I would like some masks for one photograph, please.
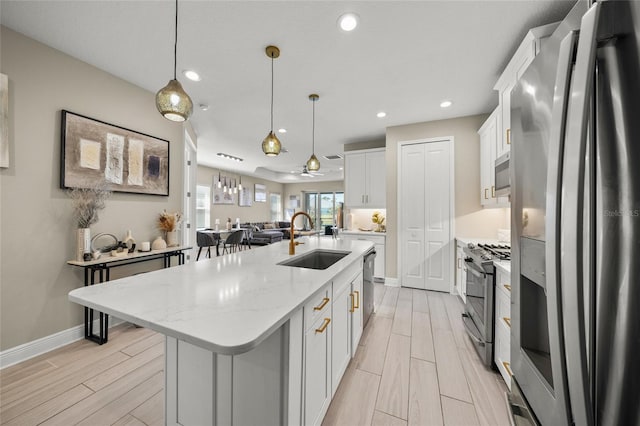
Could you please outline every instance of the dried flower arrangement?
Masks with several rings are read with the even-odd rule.
[[[182,214],[178,212],[170,213],[165,210],[159,215],[157,222],[157,226],[161,231],[168,232],[175,231],[181,222],[182,218]]]
[[[78,228],[88,228],[99,220],[98,212],[106,207],[106,201],[111,194],[111,191],[107,190],[105,183],[100,183],[92,188],[74,188],[67,191],[71,199],[74,210],[74,215],[77,221]]]

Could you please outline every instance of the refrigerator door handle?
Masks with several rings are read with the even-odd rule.
[[[563,262],[561,267],[562,313],[564,328],[565,354],[571,410],[574,424],[590,426],[594,424],[587,361],[587,348],[585,326],[584,286],[585,278],[583,272],[583,227],[586,151],[591,100],[594,82],[597,41],[597,32],[601,6],[599,1],[589,9],[582,19],[576,56],[576,62],[569,102],[562,183],[561,212],[562,239],[560,243]]]
[[[559,405],[567,408],[565,417],[569,417],[567,386],[566,379],[566,364],[562,320],[562,299],[560,291],[562,287],[561,267],[562,263],[560,256],[561,250],[560,242],[562,233],[561,220],[561,201],[565,138],[567,122],[567,112],[571,78],[575,49],[578,38],[578,30],[569,32],[561,42],[559,47],[558,64],[555,81],[550,133],[549,138],[546,198],[546,242],[545,246],[546,282],[545,292],[548,302],[548,323],[550,335],[556,336],[555,341],[559,342],[558,353],[558,361],[551,361],[555,364],[553,373],[555,381],[561,381],[555,385]]]

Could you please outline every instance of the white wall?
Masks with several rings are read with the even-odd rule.
[[[92,233],[105,232],[121,237],[130,228],[136,241],[150,240],[159,233],[155,228],[155,219],[161,210],[180,211],[182,207],[183,188],[182,184],[183,126],[162,118],[155,108],[155,94],[142,89],[4,27],[0,27],[0,71],[9,76],[9,111],[10,169],[0,169],[0,215],[1,221],[0,244],[0,351],[82,324],[82,308],[66,299],[68,292],[83,285],[82,269],[67,265],[66,261],[74,257],[75,227],[70,198],[59,186],[61,139],[61,110],[64,109],[170,141],[170,197],[116,193],[110,199],[97,224],[91,227]],[[141,264],[138,268],[116,268],[112,274],[112,279],[139,270],[147,270],[162,267],[160,261]]]

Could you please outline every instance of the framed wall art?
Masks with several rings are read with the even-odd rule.
[[[254,197],[255,202],[266,202],[267,195],[266,190],[266,186],[261,184],[256,184],[254,185],[254,189],[255,199]]]
[[[110,191],[165,196],[169,196],[169,141],[67,111],[62,110],[62,145],[60,183],[61,188],[92,188],[104,181]]]
[[[253,195],[251,189],[245,188],[243,188],[239,193],[239,206],[244,207],[251,207],[252,205]]]
[[[229,190],[225,192],[223,188],[219,188],[214,183],[213,188],[213,193],[212,204],[235,204],[235,194]]]

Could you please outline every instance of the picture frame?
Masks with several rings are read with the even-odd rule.
[[[247,188],[243,188],[239,193],[238,202],[240,207],[250,207],[252,206],[253,196],[252,190]]]
[[[109,191],[164,196],[169,196],[169,141],[62,109],[60,187],[64,189],[73,188],[92,188],[103,183]]]
[[[267,196],[266,187],[265,185],[261,184],[254,184],[254,198],[255,202],[259,202],[266,203]]]
[[[212,200],[212,204],[235,204],[235,195],[232,191],[228,191],[224,192],[223,188],[218,188],[215,182],[212,188],[213,195]]]

